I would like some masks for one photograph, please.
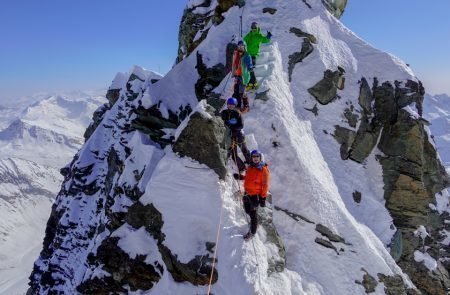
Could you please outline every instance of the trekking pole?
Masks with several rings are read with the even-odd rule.
[[[240,20],[240,38],[242,39],[243,34],[242,21],[242,15],[241,13]]]

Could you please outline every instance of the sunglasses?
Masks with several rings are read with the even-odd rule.
[[[260,158],[260,155],[252,155],[252,158]]]

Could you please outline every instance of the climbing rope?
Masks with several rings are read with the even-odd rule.
[[[221,206],[220,213],[219,222],[217,230],[216,239],[215,249],[214,251],[212,267],[209,282],[207,295],[210,295],[211,288],[213,275],[214,273],[214,269],[217,256],[217,251],[219,243],[220,236],[220,232],[222,221],[223,211],[224,197],[222,197],[221,200]]]

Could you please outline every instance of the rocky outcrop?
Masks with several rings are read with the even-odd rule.
[[[303,61],[308,55],[312,53],[314,49],[312,45],[313,43],[315,44],[317,40],[316,39],[314,35],[304,32],[298,28],[294,27],[290,27],[290,33],[292,33],[303,40],[302,46],[300,52],[295,52],[290,55],[289,56],[289,63],[288,61],[289,66],[288,69],[289,81],[292,81],[292,74],[296,64]]]
[[[312,53],[314,48],[313,47],[310,40],[308,38],[304,38],[303,40],[302,47],[300,52],[294,52],[293,54],[289,55],[289,60],[288,65],[289,63],[288,70],[289,80],[291,83],[292,79],[292,74],[296,64],[302,62],[308,55]]]
[[[183,130],[177,140],[173,145],[173,150],[181,156],[187,156],[198,161],[206,165],[215,171],[221,179],[225,179],[227,172],[226,162],[227,148],[225,130],[223,122],[220,118],[214,116],[214,109],[209,109],[209,116],[198,112],[191,115],[188,124]]]
[[[112,104],[110,103],[106,103],[98,108],[94,113],[93,116],[92,121],[86,130],[83,136],[85,140],[86,142],[94,132],[101,122],[106,112],[111,108]]]
[[[341,145],[340,151],[342,159],[349,159],[362,164],[376,147],[384,154],[377,158],[383,168],[384,194],[387,208],[393,218],[394,224],[398,229],[391,243],[391,252],[394,258],[402,268],[411,278],[417,287],[425,294],[443,294],[450,285],[449,275],[442,262],[449,257],[448,251],[443,251],[440,242],[444,238],[439,233],[444,227],[444,218],[429,204],[436,204],[436,195],[450,185],[449,177],[439,160],[434,146],[429,140],[429,136],[426,126],[427,122],[421,118],[423,98],[425,92],[421,83],[408,80],[404,82],[397,81],[393,83],[386,81],[380,84],[375,77],[371,90],[365,78],[361,78],[359,101],[362,114],[356,134],[352,130],[339,126],[335,126],[335,138]],[[415,262],[414,252],[421,249],[420,239],[413,233],[421,226],[425,226],[430,236],[424,241],[427,251],[437,262],[437,269],[431,273],[422,263]],[[403,283],[398,285],[404,288]]]
[[[337,95],[337,91],[343,84],[344,72],[342,68],[335,71],[327,70],[324,73],[324,77],[321,81],[317,82],[314,86],[308,89],[308,91],[311,95],[315,97],[317,101],[323,105],[325,105],[336,99]]]
[[[172,137],[167,137],[163,129],[176,129],[182,121],[190,114],[192,110],[188,104],[186,107],[180,107],[180,110],[177,114],[168,109],[169,114],[168,118],[163,117],[163,116],[159,109],[159,102],[148,109],[146,109],[142,105],[132,111],[136,114],[136,118],[131,122],[130,128],[138,130],[146,134],[155,142],[159,143],[163,147],[169,144],[171,144],[174,138]]]
[[[344,116],[350,126],[351,127],[355,128],[357,124],[359,117],[359,115],[355,113],[354,112],[354,108],[352,104],[350,107],[351,108],[346,108],[344,111]]]
[[[97,250],[97,255],[90,254],[87,259],[93,263],[101,265],[103,270],[108,272],[111,276],[100,278],[96,277],[92,279],[83,282],[77,289],[82,294],[97,294],[126,293],[128,290],[123,286],[128,285],[130,291],[147,290],[151,289],[155,283],[159,281],[164,271],[163,267],[156,260],[153,265],[146,262],[146,255],[138,255],[134,258],[130,258],[118,245],[119,237],[113,237],[104,240]]]
[[[121,89],[109,89],[106,94],[106,97],[109,101],[111,105],[114,105],[119,98],[120,96]]]
[[[377,277],[378,275],[379,282],[383,283],[385,287],[384,288],[385,293],[389,295],[397,295],[402,294],[413,295],[417,295],[421,293],[417,291],[417,290],[406,287],[404,282],[401,276],[399,275],[389,276],[382,274],[378,274]],[[437,293],[432,293],[435,294],[439,294]]]
[[[224,79],[228,72],[223,64],[219,63],[220,64],[215,65],[211,68],[209,68],[203,63],[202,56],[198,51],[197,54],[197,64],[196,68],[200,77],[195,85],[195,92],[198,100],[207,99],[212,92],[212,90],[218,86],[223,79]]]
[[[269,257],[268,264],[269,266],[267,271],[269,276],[270,275],[275,272],[281,272],[285,270],[286,264],[286,253],[285,249],[284,244],[275,227],[273,223],[273,211],[271,203],[269,208],[269,204],[264,208],[260,208],[258,211],[258,220],[259,224],[263,227],[266,233],[265,237],[266,239],[264,243],[266,244],[273,244],[277,250],[277,255],[273,255],[272,257]]]
[[[277,9],[268,7],[264,8],[263,8],[262,12],[265,13],[270,13],[272,15],[276,13]]]
[[[165,235],[162,231],[163,223],[164,225],[163,217],[161,214],[152,204],[144,206],[139,202],[136,202],[129,210],[125,219],[130,225],[137,229],[143,227],[157,242],[158,249],[161,255],[167,269],[171,274],[174,280],[178,282],[189,282],[195,285],[204,285],[209,283],[209,276],[211,272],[211,267],[212,257],[210,257],[210,253],[205,253],[205,255],[195,257],[187,263],[181,263],[168,247],[164,245]],[[218,278],[218,274],[216,270],[214,270],[212,283],[216,282]]]
[[[376,279],[372,276],[363,268],[361,269],[365,274],[364,273],[363,278],[362,282],[357,282],[360,283],[364,288],[366,293],[369,294],[375,292],[375,288],[377,287],[378,283]]]
[[[240,7],[245,6],[245,0],[218,0],[216,6],[212,6],[213,1],[209,0],[204,0],[203,3],[193,7],[185,9],[181,21],[178,38],[179,40],[179,45],[178,54],[176,62],[178,63],[191,54],[196,48],[206,37],[212,24],[213,25],[219,25],[224,19],[223,14],[228,11],[232,7],[236,5]],[[207,13],[200,13],[196,12],[196,8],[207,8]]]
[[[335,127],[335,131],[333,135],[339,144],[341,144],[340,151],[341,159],[344,160],[348,159],[350,154],[351,150],[350,148],[353,143],[355,139],[356,135],[355,131],[336,125]]]
[[[343,15],[347,2],[347,0],[322,0],[322,2],[325,6],[330,12],[332,14],[337,18],[339,18]]]

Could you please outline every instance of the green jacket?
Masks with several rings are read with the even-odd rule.
[[[250,31],[244,38],[245,43],[246,41],[247,48],[247,52],[252,56],[258,56],[260,52],[260,48],[259,48],[261,43],[269,43],[270,39],[265,36],[261,34],[261,29],[258,27],[256,31]]]

